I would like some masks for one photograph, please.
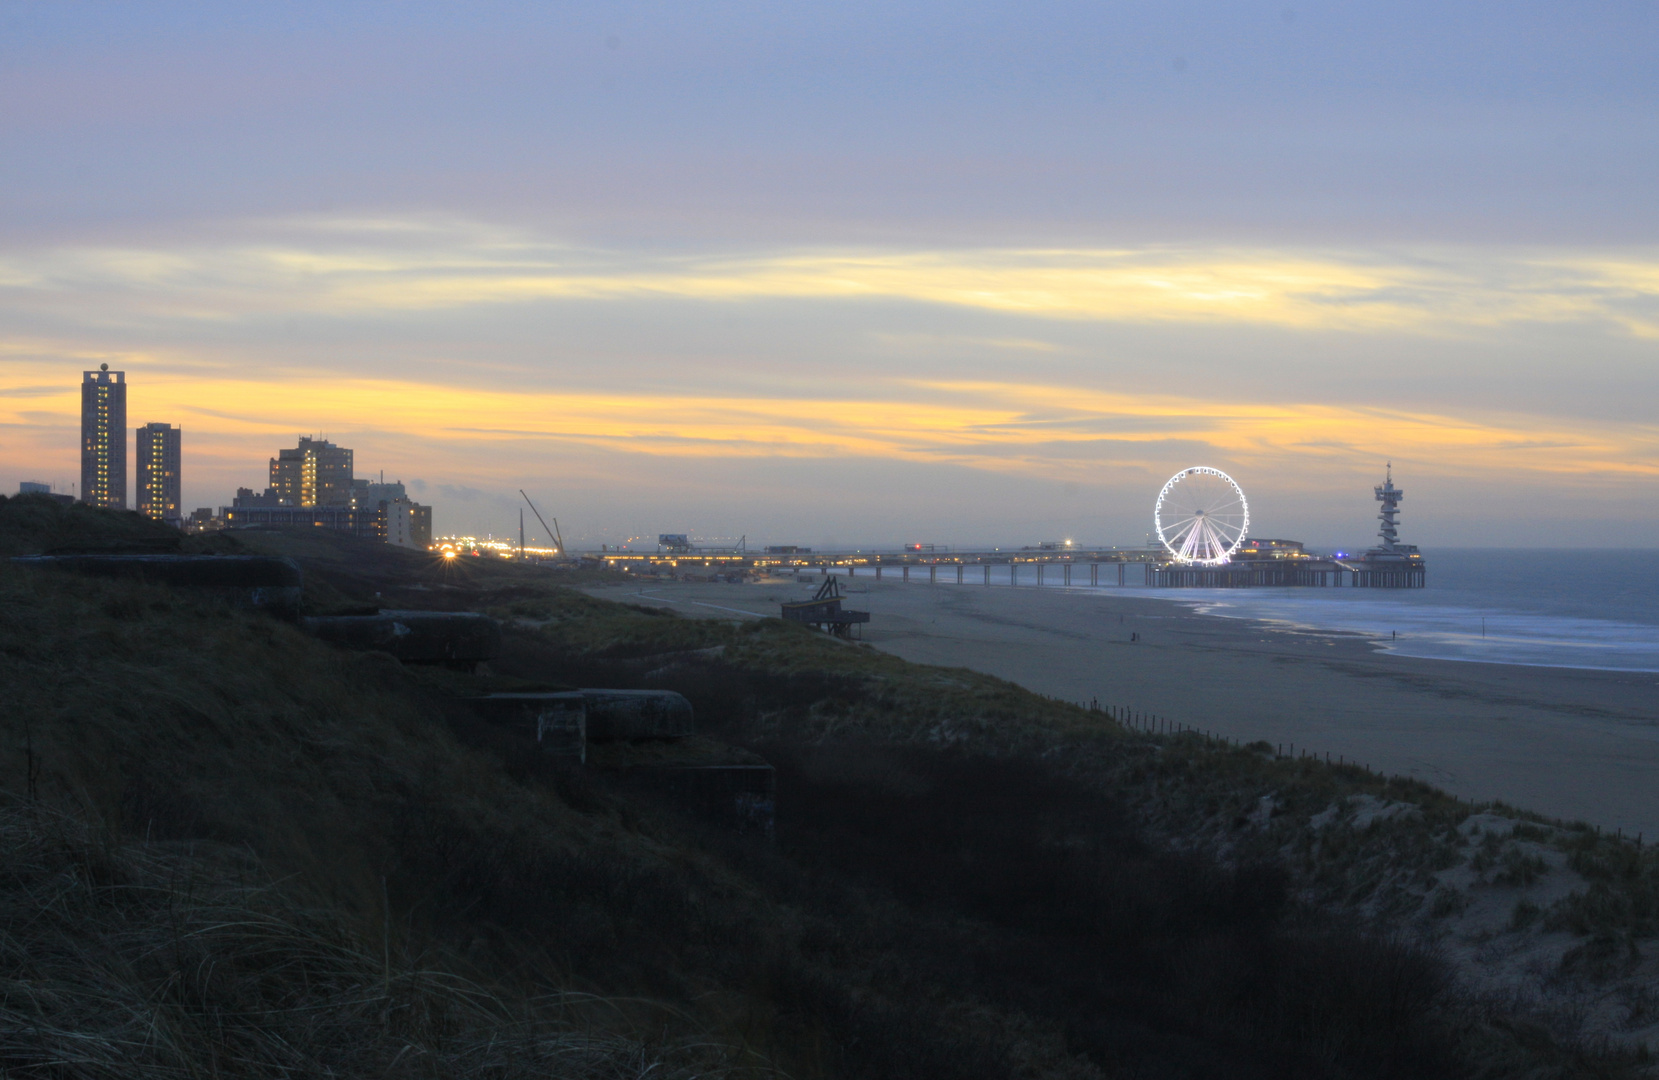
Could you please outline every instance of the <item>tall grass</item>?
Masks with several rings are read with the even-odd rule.
[[[627,1037],[593,1024],[596,1002],[577,997],[509,998],[436,965],[422,965],[385,940],[366,940],[328,911],[300,905],[279,886],[260,880],[260,867],[245,852],[205,843],[122,841],[86,821],[33,806],[0,808],[0,1074],[16,1077],[359,1077],[624,1078],[730,1075],[731,1056],[719,1047]]]
[[[1039,759],[982,757],[942,747],[816,746],[766,746],[779,768],[779,842],[792,861],[820,881],[856,882],[890,893],[972,958],[951,976],[964,992],[1061,1023],[1072,1047],[1141,1075],[1448,1077],[1462,1075],[1447,974],[1433,958],[1407,943],[1316,918],[1291,903],[1283,870],[1268,862],[1227,867],[1196,855],[1169,852],[1149,842],[1120,801],[1078,783]],[[911,948],[915,971],[941,967],[941,958]]]
[[[30,1076],[720,1076],[768,1060],[803,1078],[1364,1077],[1587,1075],[1548,1042],[1463,1010],[1431,960],[1393,940],[1311,915],[1287,887],[1272,825],[1252,848],[1240,813],[1269,790],[1301,816],[1355,790],[1353,777],[1175,739],[1158,744],[989,676],[912,665],[771,620],[739,626],[675,618],[592,600],[488,563],[456,572],[369,550],[355,569],[349,542],[268,536],[261,543],[302,543],[326,567],[325,601],[479,606],[526,618],[493,677],[410,672],[385,655],[337,653],[284,623],[155,586],[0,569],[0,1050],[0,1074]],[[728,834],[467,722],[453,697],[511,677],[535,682],[683,687],[710,728],[763,747],[781,770],[778,844]],[[39,545],[27,531],[0,505],[0,540]],[[1235,842],[1225,859],[1192,838],[1220,830]],[[131,520],[93,515],[91,525],[120,532]],[[1370,832],[1350,843],[1383,859]]]

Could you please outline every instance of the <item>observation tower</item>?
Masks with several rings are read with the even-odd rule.
[[[1398,539],[1398,526],[1399,504],[1404,496],[1403,490],[1395,487],[1392,482],[1391,465],[1389,461],[1384,485],[1374,487],[1375,499],[1383,505],[1377,519],[1382,523],[1378,536],[1383,543],[1368,550],[1365,557],[1366,561],[1399,561],[1421,559],[1417,545],[1401,544]]]

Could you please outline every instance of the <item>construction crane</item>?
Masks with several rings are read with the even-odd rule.
[[[562,557],[565,553],[565,547],[558,529],[556,515],[553,520],[553,527],[549,529],[547,523],[542,517],[532,501],[522,488],[520,491],[521,495],[546,531],[555,539],[558,552]]]

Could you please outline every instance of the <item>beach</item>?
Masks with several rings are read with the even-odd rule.
[[[1360,762],[1380,772],[1415,777],[1465,799],[1502,802],[1557,818],[1659,838],[1659,674],[1435,660],[1388,653],[1359,635],[1314,631],[1272,622],[1198,614],[1184,603],[1109,590],[931,585],[857,579],[847,583],[847,608],[871,611],[862,641],[914,662],[968,668],[998,676],[1047,696],[1124,708],[1240,740]],[[591,587],[585,591],[607,599],[673,609],[686,616],[728,618],[777,616],[781,601],[806,598],[818,580],[734,584],[661,582]]]

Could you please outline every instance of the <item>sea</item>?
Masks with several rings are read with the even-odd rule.
[[[1137,563],[1126,567],[1126,586],[1117,587],[1114,567],[1102,565],[1099,590],[1077,585],[1086,570],[1074,568],[1072,590],[1103,595],[1132,595],[1185,604],[1204,614],[1273,622],[1303,629],[1361,635],[1380,650],[1408,656],[1446,660],[1639,672],[1659,672],[1659,550],[1459,549],[1426,549],[1427,585],[1422,589],[1291,588],[1205,589],[1149,588],[1135,583],[1144,573]],[[1025,565],[1013,583],[1007,565],[991,566],[989,585],[1035,587],[1036,567]],[[1045,587],[1066,588],[1057,566],[1046,575]],[[969,567],[964,583],[981,584],[978,568]]]
[[[1408,656],[1451,660],[1640,672],[1659,670],[1659,550],[1444,549],[1423,552],[1428,567],[1426,588],[1414,590],[1377,590],[1336,588],[1170,589],[1125,588],[1121,591],[1173,600],[1212,615],[1263,620],[1310,629],[1364,635],[1380,649]]]

